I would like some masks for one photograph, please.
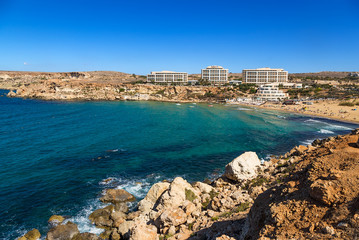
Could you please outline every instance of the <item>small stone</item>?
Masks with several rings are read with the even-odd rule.
[[[53,227],[57,225],[62,223],[65,219],[63,216],[57,215],[53,215],[53,217],[52,215],[48,221],[49,224]]]
[[[128,202],[135,201],[135,197],[131,194],[126,191],[127,190],[121,189],[107,189],[105,195],[99,199],[105,203],[112,203],[114,204],[124,202]]]
[[[46,240],[55,240],[70,239],[80,232],[79,231],[77,225],[71,222],[68,222],[64,225],[59,225],[55,227],[54,227],[47,233]]]
[[[39,231],[36,229],[34,229],[28,232],[24,235],[21,237],[17,239],[19,240],[36,240],[40,239],[41,235]]]
[[[170,226],[172,227],[169,227],[168,231],[168,235],[175,235],[176,234],[176,230],[175,226]]]

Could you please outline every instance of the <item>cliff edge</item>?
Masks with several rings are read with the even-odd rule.
[[[53,226],[45,238],[50,240],[65,239],[108,239],[112,240],[129,239],[133,240],[154,239],[191,239],[195,240],[210,239],[223,240],[250,239],[356,239],[359,235],[359,141],[359,128],[350,134],[315,141],[310,146],[297,146],[283,156],[274,157],[269,161],[262,164],[254,152],[244,153],[227,165],[223,176],[213,181],[189,183],[181,177],[177,177],[171,182],[165,181],[154,184],[144,199],[139,202],[136,209],[128,213],[127,201],[134,201],[133,196],[122,189],[108,189],[100,200],[111,204],[90,214],[89,220],[104,231],[100,236],[88,233],[79,233],[75,224],[62,219]]]

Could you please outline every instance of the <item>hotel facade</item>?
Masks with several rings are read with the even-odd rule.
[[[201,72],[201,78],[208,81],[212,84],[219,85],[223,84],[228,83],[228,69],[224,69],[223,67],[219,66],[208,66],[206,69],[202,69]]]
[[[162,71],[158,72],[150,72],[152,73],[147,75],[147,80],[148,82],[159,83],[169,83],[186,84],[188,81],[188,73],[184,72],[179,72],[165,71]]]
[[[263,101],[279,101],[283,99],[288,98],[288,94],[283,92],[282,90],[279,90],[279,88],[270,84],[266,84],[268,85],[263,85],[259,87],[257,92],[256,95],[257,98]]]
[[[270,83],[284,83],[288,82],[288,72],[281,69],[261,68],[257,68],[259,69],[246,69],[242,71],[242,76],[244,84],[245,83],[251,83],[259,85]]]

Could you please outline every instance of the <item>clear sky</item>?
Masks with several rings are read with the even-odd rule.
[[[167,70],[200,73],[200,69],[210,65],[220,65],[234,72],[241,72],[242,69],[264,67],[283,68],[291,72],[342,71],[359,71],[359,0],[223,0],[219,1],[173,0],[103,0],[99,1],[65,0],[0,0],[0,70],[49,71],[78,71],[109,70],[140,74],[146,74],[152,71]]]

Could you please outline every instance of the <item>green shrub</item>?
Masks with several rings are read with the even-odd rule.
[[[238,212],[242,212],[246,211],[249,207],[250,209],[250,202],[244,202],[242,203],[237,207],[235,211]]]
[[[338,104],[340,105],[338,106],[350,106],[351,107],[355,105],[353,102],[342,102]]]
[[[218,194],[220,193],[216,192],[213,188],[209,194],[211,199],[211,201],[214,197],[218,196]]]
[[[185,189],[185,192],[186,200],[188,200],[192,202],[197,198],[197,197],[194,192],[193,192],[189,189]]]
[[[203,209],[207,209],[208,206],[210,202],[210,200],[208,197],[205,202],[202,203],[202,205]]]
[[[192,231],[194,223],[190,223],[189,225],[188,223],[188,229]]]

